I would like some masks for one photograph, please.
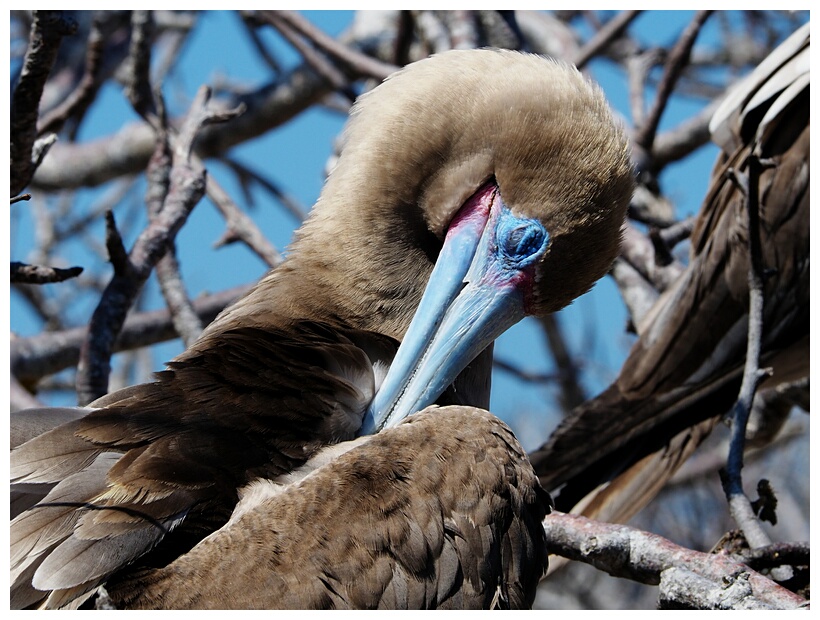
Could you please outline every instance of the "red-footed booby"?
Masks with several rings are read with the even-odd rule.
[[[13,451],[11,472],[14,484],[45,487],[46,497],[12,521],[12,605],[75,606],[101,583],[125,606],[183,605],[181,596],[149,599],[147,591],[117,598],[116,585],[138,577],[152,584],[152,572],[211,552],[232,558],[218,570],[241,575],[235,562],[268,563],[272,579],[285,582],[282,606],[411,606],[423,599],[397,594],[357,599],[349,588],[316,573],[293,578],[295,566],[273,568],[278,560],[286,562],[278,544],[257,541],[252,553],[229,548],[237,523],[290,511],[284,507],[249,509],[238,496],[249,484],[274,485],[313,458],[322,463],[339,450],[353,479],[379,463],[436,468],[442,459],[450,470],[488,457],[478,439],[458,440],[472,418],[425,412],[417,423],[399,424],[404,418],[434,403],[488,406],[491,343],[498,335],[527,314],[544,314],[564,307],[606,272],[618,251],[620,231],[633,184],[627,142],[599,90],[571,67],[536,56],[503,50],[450,51],[406,67],[359,100],[346,129],[343,152],[308,220],[297,233],[287,259],[206,329],[200,339],[159,373],[156,381],[107,395],[89,406],[87,415],[26,442]],[[424,601],[426,605],[480,607],[492,602],[523,607],[533,602],[535,576],[543,573],[543,538],[529,526],[546,511],[538,484],[521,473],[521,451],[498,422],[476,414],[475,424],[508,447],[508,455],[493,449],[495,464],[505,476],[494,490],[481,487],[481,477],[447,488],[447,477],[419,486],[402,484],[405,474],[396,472],[388,491],[433,514],[382,512],[407,530],[415,549],[429,549],[409,563],[416,579],[457,571],[462,587]],[[377,505],[388,489],[325,484],[336,472],[334,460],[280,495],[295,503],[345,501],[344,515],[324,536],[347,537],[371,553],[380,525],[358,514]],[[503,550],[497,563],[486,536],[470,537],[454,519],[451,506],[472,524],[488,524]],[[250,607],[249,592],[228,593],[189,603],[201,607]],[[443,531],[472,555],[475,571],[462,556],[435,555]],[[379,564],[380,577],[399,568],[403,546],[391,537],[393,563]],[[300,598],[300,592],[318,589],[326,596]],[[361,436],[355,448],[332,446]],[[184,579],[170,582],[173,588],[188,589]],[[332,488],[345,489],[346,496],[332,498]],[[341,567],[345,557],[329,557]]]
[[[562,489],[555,502],[559,510],[577,512],[601,520],[625,522],[653,498],[737,400],[746,353],[749,306],[749,223],[746,189],[729,174],[732,170],[748,180],[749,157],[759,158],[763,163],[756,190],[759,196],[759,230],[764,277],[761,367],[773,367],[773,376],[760,386],[762,390],[809,376],[809,208],[810,202],[809,27],[807,23],[773,51],[753,72],[729,93],[709,123],[713,139],[722,150],[714,168],[710,186],[692,233],[690,263],[676,282],[662,295],[638,327],[639,336],[615,381],[605,392],[574,409],[543,447],[529,455],[546,490]]]

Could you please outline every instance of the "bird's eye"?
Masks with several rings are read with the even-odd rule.
[[[536,220],[519,218],[512,216],[501,221],[498,226],[497,243],[500,250],[509,260],[515,263],[529,263],[542,253],[546,245],[548,235],[542,224]]]

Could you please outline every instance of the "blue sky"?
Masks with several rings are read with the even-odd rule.
[[[316,200],[324,179],[323,169],[344,119],[339,113],[314,109],[280,128],[235,149],[232,156],[269,177],[308,208]],[[269,69],[259,61],[236,14],[223,12],[206,13],[185,48],[182,62],[164,86],[165,97],[173,113],[182,112],[200,84],[224,80],[254,88],[271,79]],[[627,316],[614,284],[606,277],[589,293],[559,315],[573,353],[591,366],[585,387],[591,396],[613,379],[632,341],[624,331]],[[203,199],[179,235],[177,246],[189,294],[193,297],[205,291],[215,291],[258,279],[266,270],[262,262],[239,243],[214,251],[210,245],[221,236],[225,224],[212,205]],[[552,387],[525,386],[502,372],[496,372],[491,410],[512,424],[527,449],[537,446],[557,419],[550,410]],[[679,216],[697,212],[717,150],[710,145],[683,163],[669,167],[661,180],[666,194],[677,204]],[[546,346],[539,328],[526,320],[498,339],[496,354],[530,372],[550,372]],[[78,139],[82,141],[104,136],[137,119],[120,89],[109,83],[91,111]],[[284,251],[298,222],[263,192],[254,191],[255,204],[248,212],[277,248]],[[685,12],[649,12],[638,18],[631,29],[646,43],[664,44],[674,41],[693,13]],[[11,258],[25,261],[35,242],[28,203],[12,205]],[[591,75],[600,82],[613,106],[629,117],[624,78],[605,62],[594,62],[589,68]],[[339,34],[352,20],[352,11],[308,11],[307,17],[331,35]],[[20,300],[11,295],[11,329],[25,336],[39,332],[41,326],[29,316]],[[661,130],[674,126],[703,105],[702,101],[677,101],[662,118]],[[207,167],[240,205],[248,206],[232,175],[216,162]],[[80,244],[64,247],[65,265],[100,263],[99,257]],[[299,56],[269,28],[264,38],[288,66],[299,62]],[[87,209],[108,187],[78,192],[75,209]],[[154,361],[156,369],[182,349],[178,342],[160,346]],[[77,324],[86,323],[93,310],[92,300],[71,310]],[[147,309],[163,305],[152,277]],[[698,42],[705,46],[715,35],[713,20]],[[92,229],[99,243],[105,239],[101,223]],[[129,248],[134,236],[125,241]]]

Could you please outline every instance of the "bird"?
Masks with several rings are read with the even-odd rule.
[[[256,480],[247,486],[229,522],[165,568],[134,572],[106,583],[107,600],[117,608],[142,609],[250,608],[257,609],[305,608],[414,609],[437,608],[519,608],[531,606],[536,586],[546,568],[547,559],[542,522],[548,501],[521,446],[508,426],[485,410],[461,406],[432,406],[387,431],[325,448],[282,481]],[[338,523],[354,523],[338,536]],[[439,493],[440,487],[458,492]],[[443,424],[453,430],[443,434]]]
[[[772,367],[773,375],[758,387],[763,392],[809,377],[809,24],[804,25],[777,47],[748,77],[732,89],[710,119],[711,137],[721,150],[692,233],[689,265],[638,324],[638,337],[616,379],[604,392],[573,409],[545,443],[529,455],[544,488],[552,493],[558,510],[622,524],[642,509],[711,432],[737,399],[746,355],[749,306],[749,267],[747,195],[742,179],[750,183],[750,157],[763,163],[757,184],[764,283],[763,333],[761,343],[761,367]]]
[[[242,509],[241,491],[255,482],[272,485],[337,445],[364,440],[339,459],[368,454],[367,469],[379,448],[393,460],[413,460],[429,443],[432,466],[456,429],[431,412],[423,440],[389,449],[408,432],[402,421],[431,405],[488,408],[493,339],[521,318],[556,311],[590,288],[607,271],[618,252],[621,228],[634,183],[627,138],[600,89],[569,65],[530,54],[488,49],[446,52],[409,65],[357,100],[344,131],[341,155],[309,217],[294,236],[286,259],[205,329],[199,339],[158,373],[155,381],[114,392],[88,405],[77,420],[72,410],[59,414],[69,421],[16,447],[11,454],[11,483],[27,491],[40,486],[42,499],[14,518],[11,525],[12,607],[77,607],[107,583],[125,583],[130,576],[173,565],[221,536]],[[472,560],[494,592],[515,590],[479,545]],[[357,515],[368,491],[343,497],[350,517],[329,527],[334,536],[348,536],[362,527]],[[521,505],[478,503],[466,519],[488,519],[481,511],[500,511],[493,519],[525,520]],[[298,595],[324,578],[315,574],[309,580],[289,581],[290,594],[282,600],[296,606],[314,604]],[[458,497],[460,489],[405,488],[414,504],[438,493]],[[516,446],[512,445],[503,471],[515,476]],[[485,606],[487,593],[463,598],[463,606]],[[268,562],[279,547],[260,549],[265,559],[236,555],[248,561]],[[509,601],[531,605],[534,589]],[[402,515],[415,535],[428,536],[411,523],[420,516]],[[512,548],[513,562],[532,554]],[[217,607],[240,603],[212,599],[208,604]]]

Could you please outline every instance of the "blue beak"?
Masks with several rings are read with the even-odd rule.
[[[409,415],[433,403],[472,360],[501,334],[526,315],[526,297],[533,284],[536,262],[546,249],[549,238],[540,221],[516,217],[504,203],[495,184],[487,184],[473,196],[458,213],[451,224],[417,311],[380,388],[364,417],[359,435],[371,434],[396,425]]]

